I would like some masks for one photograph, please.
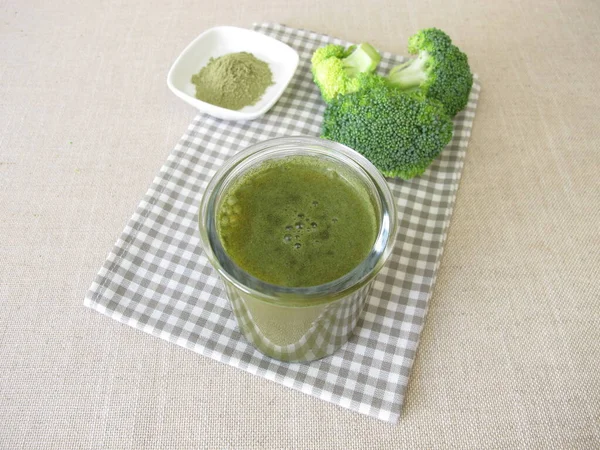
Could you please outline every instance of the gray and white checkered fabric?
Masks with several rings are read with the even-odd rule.
[[[201,114],[196,117],[161,169],[103,265],[85,298],[85,305],[123,323],[201,354],[349,409],[390,422],[397,421],[438,268],[458,186],[480,87],[475,80],[468,107],[455,118],[454,139],[424,175],[409,181],[389,181],[399,208],[399,236],[392,256],[377,278],[361,319],[351,340],[332,356],[307,364],[279,362],[264,356],[247,343],[238,330],[222,285],[200,247],[197,226],[198,205],[207,182],[226,159],[238,151],[256,142],[275,137],[297,135],[319,136],[323,104],[310,75],[310,57],[315,49],[327,43],[349,44],[337,39],[276,24],[255,24],[254,29],[284,42],[299,51],[300,63],[294,78],[276,105],[263,118],[248,122],[227,122]],[[381,72],[402,61],[401,57],[382,52]]]

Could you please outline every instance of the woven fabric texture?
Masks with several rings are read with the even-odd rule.
[[[307,364],[280,362],[264,356],[247,343],[239,332],[222,284],[199,247],[198,208],[203,189],[215,172],[228,157],[251,144],[273,137],[303,135],[318,135],[324,106],[310,73],[310,57],[317,48],[328,43],[350,44],[337,39],[276,24],[255,24],[254,29],[282,41],[298,51],[300,58],[298,70],[283,96],[271,111],[259,120],[240,123],[219,120],[203,115],[197,116],[160,171],[113,249],[86,297],[85,304],[119,321],[202,354],[347,408],[387,421],[397,421],[443,248],[474,117],[480,84],[475,83],[468,106],[455,117],[454,138],[425,174],[409,181],[391,180],[389,184],[397,201],[399,226],[396,245],[388,262],[379,275],[354,335],[346,345],[332,356]],[[383,52],[380,67],[384,73],[403,59]]]

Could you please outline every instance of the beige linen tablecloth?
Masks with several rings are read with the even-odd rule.
[[[16,2],[2,2],[0,18],[0,392],[0,448],[252,448],[598,448],[600,444],[600,122],[600,33],[600,4],[594,1],[418,2],[291,2],[261,1],[179,2]],[[190,40],[210,26],[226,24],[248,27],[256,21],[278,22],[354,41],[367,40],[380,49],[406,55],[406,38],[421,27],[437,26],[447,31],[468,55],[483,87],[448,239],[399,424],[382,423],[253,376],[125,327],[82,306],[83,295],[152,179],[196,112],[167,91],[165,80],[169,65]]]

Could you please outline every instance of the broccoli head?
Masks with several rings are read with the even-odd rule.
[[[393,86],[405,91],[412,91],[419,90],[428,98],[439,100],[443,105],[449,115],[453,117],[466,106],[473,81],[467,57],[459,48],[452,44],[450,37],[441,30],[434,28],[428,28],[420,31],[410,38],[408,48],[409,52],[417,57],[393,68],[388,75],[388,79]]]
[[[325,102],[329,102],[339,95],[354,92],[361,88],[361,82],[358,75],[362,73],[373,73],[381,58],[377,50],[367,43],[363,43],[357,46],[346,48],[340,45],[329,44],[316,50],[312,56],[311,65],[314,82],[319,88]]]
[[[440,101],[426,98],[421,92],[403,92],[391,86],[384,79],[373,76],[368,78],[371,87],[339,97],[326,106],[321,137],[339,142],[352,148],[367,158],[387,177],[399,177],[406,179],[422,174],[452,138],[453,124]]]

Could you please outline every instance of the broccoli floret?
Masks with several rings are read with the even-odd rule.
[[[444,106],[448,114],[453,117],[466,106],[473,81],[467,57],[459,48],[452,44],[450,37],[440,29],[430,28],[419,31],[409,39],[408,51],[412,54],[416,53],[417,57],[393,68],[387,77],[391,84],[404,91],[411,91],[420,90],[428,98],[439,100]]]
[[[426,98],[421,92],[407,93],[390,86],[384,81],[373,76],[369,78],[370,88],[338,97],[326,106],[322,131],[322,137],[344,144],[357,151],[367,158],[387,177],[399,177],[406,179],[422,174],[452,138],[453,130],[453,123],[446,113],[442,104],[436,100]]]
[[[336,96],[357,91],[362,86],[357,76],[362,73],[372,73],[376,68],[381,58],[377,50],[367,43],[363,43],[357,46],[352,46],[347,49],[340,45],[329,44],[316,50],[312,57],[312,70],[314,81],[319,88],[325,102],[331,102]]]

